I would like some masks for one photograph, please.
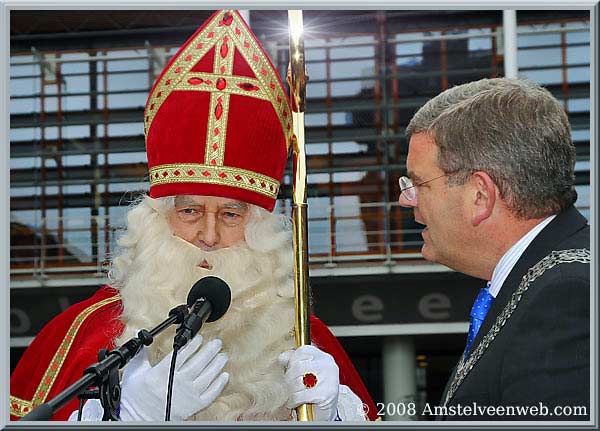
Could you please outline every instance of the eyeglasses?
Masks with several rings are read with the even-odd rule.
[[[403,176],[399,178],[399,184],[401,192],[407,200],[412,201],[416,199],[416,191],[415,187],[420,186],[440,178],[447,176],[449,174],[444,174],[439,176],[422,182],[418,184],[414,184],[410,178]]]
[[[227,227],[235,227],[241,224],[244,220],[248,212],[248,209],[236,208],[222,208],[216,211],[207,211],[204,206],[198,205],[188,206],[176,207],[175,210],[177,218],[183,222],[193,224],[205,219],[206,214],[211,213],[216,215],[217,222],[221,225]]]

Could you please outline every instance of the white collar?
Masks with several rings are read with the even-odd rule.
[[[525,250],[534,239],[557,215],[551,215],[535,226],[515,243],[501,258],[495,268],[490,282],[489,289],[490,294],[495,298],[498,294],[504,282]]]

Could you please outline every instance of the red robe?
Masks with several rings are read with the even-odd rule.
[[[38,405],[50,400],[67,387],[83,376],[83,372],[89,365],[98,362],[98,351],[102,348],[114,349],[113,340],[123,332],[124,325],[120,320],[122,309],[119,293],[109,286],[104,286],[91,297],[70,307],[47,324],[36,337],[23,355],[11,376],[10,383],[10,420],[17,420]],[[361,399],[368,409],[369,420],[377,419],[374,403],[356,370],[343,348],[324,323],[311,314],[311,339],[313,344],[333,356],[340,372],[340,384],[346,385]],[[78,398],[76,397],[55,413],[52,420],[67,420],[70,414],[78,408]]]

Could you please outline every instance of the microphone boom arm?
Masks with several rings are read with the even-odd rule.
[[[153,342],[154,337],[171,325],[183,322],[188,313],[187,305],[181,305],[171,310],[167,319],[150,331],[143,329],[138,332],[137,336],[130,339],[120,347],[106,353],[104,359],[88,367],[81,378],[66,388],[49,401],[38,406],[29,413],[21,418],[22,421],[43,421],[50,420],[53,414],[81,392],[91,386],[99,386],[100,395],[103,391],[103,386],[109,383],[111,371],[123,368],[141,349],[143,345],[149,345]],[[112,409],[119,405],[120,395],[120,389],[118,382],[111,390],[104,390],[112,398],[107,406],[103,401],[103,408]],[[105,412],[104,417],[116,418],[116,412],[112,411]]]

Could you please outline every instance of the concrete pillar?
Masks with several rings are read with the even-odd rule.
[[[417,404],[416,365],[414,341],[413,336],[392,336],[384,338],[382,356],[384,391],[384,406],[378,405],[378,409],[383,408],[384,420],[389,421],[415,420],[419,410]]]
[[[518,78],[517,46],[517,27],[516,10],[503,10],[503,28],[504,62],[504,76],[507,78]]]

